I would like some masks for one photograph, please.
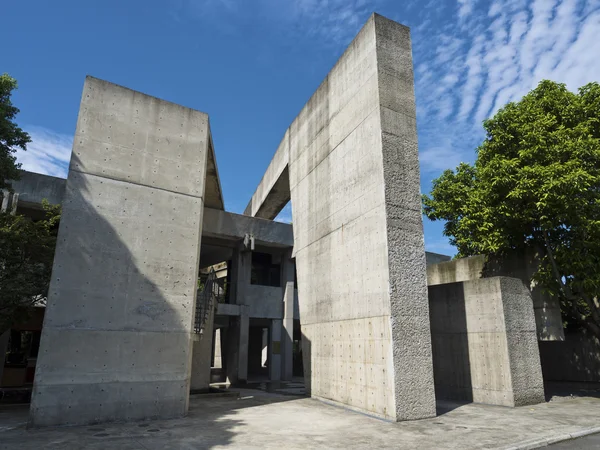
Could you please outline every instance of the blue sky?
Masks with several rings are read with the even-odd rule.
[[[590,81],[600,81],[600,0],[132,0],[72,1],[25,0],[5,2],[2,9],[4,42],[0,70],[17,78],[20,86],[12,101],[22,110],[17,122],[34,138],[27,152],[18,155],[25,169],[65,177],[84,78],[88,74],[209,113],[226,206],[229,211],[242,212],[259,181],[285,131],[371,13],[375,11],[411,27],[416,88],[422,191],[428,192],[433,178],[462,161],[472,162],[483,135],[481,122],[508,101],[517,100],[544,78],[566,83],[573,90]],[[441,224],[425,221],[426,249],[451,255],[454,251],[441,232]],[[289,207],[279,217],[290,220]]]

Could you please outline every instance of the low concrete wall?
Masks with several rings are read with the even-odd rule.
[[[527,289],[520,280],[502,277],[489,278],[429,287],[429,297],[436,399],[459,400],[496,405],[517,406],[539,403],[544,401],[543,381],[537,344],[532,300]]]
[[[486,256],[480,255],[428,265],[427,272],[428,286],[472,280],[495,276],[513,277],[522,280],[529,289],[533,300],[535,315],[537,334],[539,341],[547,341],[564,340],[564,336],[560,306],[558,300],[544,292],[541,287],[530,281],[537,266],[536,257],[531,254],[519,254],[501,261],[491,261],[486,264]]]
[[[539,342],[540,355],[542,363],[542,368],[545,381],[593,382],[600,382],[600,341],[596,338],[582,331],[575,331],[571,332],[565,332],[565,340],[561,342]]]

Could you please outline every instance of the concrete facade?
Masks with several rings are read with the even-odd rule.
[[[422,224],[420,202],[418,152],[410,38],[408,28],[374,14],[360,32],[287,131],[272,161],[246,210],[251,215],[272,218],[288,197],[281,179],[288,171],[294,228],[294,252],[296,259],[306,381],[312,396],[336,402],[391,420],[416,419],[435,415],[435,408]]]
[[[427,277],[429,286],[477,279],[485,277],[496,276],[514,277],[520,279],[529,289],[533,300],[538,340],[543,341],[561,341],[565,339],[560,306],[558,299],[546,293],[531,280],[538,263],[535,255],[530,252],[526,252],[507,257],[503,261],[493,260],[488,260],[484,255],[480,255],[448,261],[436,262],[427,266]]]
[[[544,388],[537,342],[532,300],[529,292],[520,280],[506,277],[495,277],[429,287],[429,297],[435,382],[437,398],[507,406],[521,406],[544,402]]]
[[[204,187],[210,130],[207,115],[96,79],[88,77],[85,82],[67,182],[53,271],[33,391],[30,421],[31,425],[81,424],[118,420],[182,416],[187,412],[191,365],[192,331],[202,224]]]

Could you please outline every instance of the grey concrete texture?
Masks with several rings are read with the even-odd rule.
[[[564,341],[564,333],[559,300],[544,292],[542,288],[534,283],[531,279],[539,263],[535,254],[529,250],[506,257],[502,260],[488,259],[484,255],[480,255],[432,264],[427,267],[428,285],[433,285],[478,279],[483,277],[500,276],[513,277],[522,280],[529,289],[533,298],[538,339],[542,341]]]
[[[314,397],[335,401],[384,418],[402,420],[432,417],[435,413],[423,235],[420,209],[418,155],[409,29],[375,14],[362,29],[288,130],[279,151],[289,142],[289,168],[296,258],[306,372],[311,378],[309,390]]]
[[[293,247],[293,228],[291,224],[279,222],[221,211],[209,208],[205,208],[203,222],[203,236],[238,241],[244,238],[246,234],[253,235],[256,243],[276,247]]]
[[[297,267],[306,377],[310,378],[309,389],[313,396],[338,402],[381,417],[402,420],[430,417],[435,414],[423,233],[420,206],[418,152],[410,36],[408,28],[375,14],[371,17],[290,126],[246,210],[246,214],[259,215],[267,211],[272,215],[288,196],[287,185],[280,180],[288,173],[294,225],[294,250]]]
[[[520,406],[544,402],[544,389],[533,314],[533,306],[529,292],[520,280],[503,277],[489,278],[429,287],[429,296],[436,395],[438,399],[469,401],[493,405]]]
[[[211,368],[211,359],[213,347],[214,324],[216,305],[215,303],[209,312],[201,333],[194,333],[192,337],[193,342],[192,349],[192,358],[190,384],[190,390],[193,392],[208,392],[210,388]]]
[[[94,423],[106,421],[181,416],[187,411],[191,363],[191,335],[194,313],[202,221],[204,178],[209,128],[206,114],[186,109],[88,76],[85,83],[64,200],[52,277],[33,390],[30,421],[33,426]]]
[[[315,400],[286,395],[271,394],[253,390],[239,390],[241,398],[191,396],[189,416],[181,419],[65,428],[25,429],[26,409],[18,407],[0,408],[0,449],[114,449],[205,449],[228,448],[236,449],[283,448],[295,449],[318,448],[390,448],[422,450],[436,449],[469,450],[476,449],[521,450],[544,447],[548,444],[599,431],[598,411],[600,400],[593,398],[562,398],[534,407],[508,408],[474,404],[465,405],[447,404],[438,417],[419,421],[390,423],[322,403]]]
[[[45,199],[51,204],[57,205],[62,203],[65,194],[66,180],[61,178],[41,174],[25,171],[20,171],[20,179],[16,181],[12,181],[11,185],[14,191],[19,194],[19,202],[29,206],[40,207],[43,199]]]

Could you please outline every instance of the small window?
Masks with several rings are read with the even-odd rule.
[[[281,287],[281,269],[280,264],[273,264],[273,259],[271,254],[256,252],[252,252],[251,284],[275,287]]]

